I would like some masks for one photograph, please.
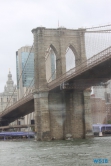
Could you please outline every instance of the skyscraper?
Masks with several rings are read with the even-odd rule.
[[[30,87],[32,87],[32,86],[34,82],[34,56],[33,49],[31,49],[31,46],[24,46],[26,47],[21,47],[16,53],[16,66],[17,82],[18,98],[18,99],[22,98],[26,90]]]
[[[28,91],[29,90],[33,87],[34,81],[34,57],[33,48],[30,47],[32,46],[25,46],[18,49],[18,51],[16,53],[16,68],[17,84],[17,92],[18,100],[22,98],[23,96],[27,95]],[[34,121],[34,113],[32,113],[27,115],[26,115],[23,120],[20,121],[20,124],[31,124],[32,121]]]

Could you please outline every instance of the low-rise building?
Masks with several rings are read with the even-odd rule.
[[[107,117],[106,110],[106,106],[105,99],[97,98],[93,95],[91,97],[91,108],[92,116],[93,124],[97,124],[98,123],[102,124],[106,123],[106,115]]]

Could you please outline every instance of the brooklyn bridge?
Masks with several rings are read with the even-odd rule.
[[[105,82],[111,79],[111,46],[106,47],[102,47],[98,52],[89,58],[87,58],[86,54],[86,50],[85,35],[89,33],[101,34],[106,33],[110,33],[110,30],[98,30],[94,31],[81,28],[79,29],[67,29],[62,27],[55,29],[50,29],[43,27],[39,27],[32,30],[34,38],[34,42],[33,46],[34,50],[34,85],[30,91],[21,99],[12,105],[7,107],[0,115],[1,126],[8,126],[12,122],[19,118],[24,116],[32,112],[35,112],[35,132],[37,132],[37,140],[49,140],[53,138],[56,139],[64,139],[67,134],[71,134],[73,138],[85,138],[93,136],[92,129],[92,121],[90,99],[91,87],[102,82]],[[56,69],[54,73],[54,78],[47,79],[48,68],[46,66],[46,55],[51,48],[54,53],[56,58],[55,62],[56,66]],[[66,71],[66,60],[65,53],[68,47],[71,49],[75,57],[75,67],[70,69],[69,71]]]

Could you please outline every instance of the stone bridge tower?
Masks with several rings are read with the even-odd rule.
[[[92,126],[91,122],[90,101],[90,92],[88,91],[70,90],[64,91],[58,90],[60,91],[53,90],[49,91],[47,84],[46,75],[45,56],[47,51],[49,47],[53,50],[56,56],[56,78],[60,77],[60,76],[66,72],[66,61],[65,54],[68,47],[71,49],[75,56],[75,65],[78,66],[86,60],[85,47],[85,40],[84,36],[85,32],[85,29],[68,29],[64,28],[52,29],[48,29],[44,27],[39,27],[32,30],[34,37],[34,51],[35,57],[34,61],[35,71],[35,88],[34,95],[35,117],[35,130],[37,133],[37,139],[42,140],[54,138],[55,139],[64,139],[67,134],[71,134],[73,138],[82,138],[89,134],[90,136]]]

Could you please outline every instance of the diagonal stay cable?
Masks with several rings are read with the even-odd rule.
[[[27,95],[27,93],[30,87],[33,88],[32,83],[34,80],[34,76],[30,83],[28,87],[27,88],[27,89],[22,98],[26,97],[24,96]],[[34,84],[33,83],[33,85],[34,85]],[[30,92],[30,91],[29,90],[29,92]]]

